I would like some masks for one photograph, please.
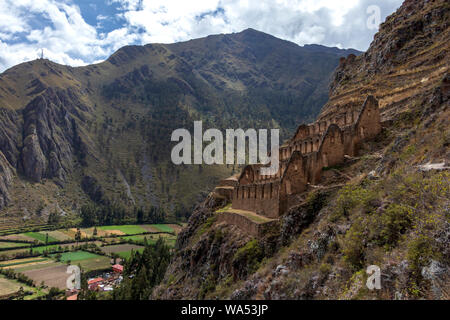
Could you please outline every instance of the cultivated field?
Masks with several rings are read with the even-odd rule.
[[[123,235],[129,235],[143,233],[148,232],[143,226],[139,225],[124,225],[120,226],[102,226],[97,228],[98,230],[109,231],[107,232],[115,231],[116,233],[114,234],[120,234],[116,231],[118,231]]]
[[[55,242],[59,240],[48,235],[48,237],[47,237],[46,232],[26,232],[28,233],[24,233],[24,235],[39,241],[43,243],[45,243],[46,239],[49,241],[47,242]]]
[[[108,254],[115,253],[119,255],[119,257],[126,259],[130,257],[132,251],[138,252],[142,252],[144,248],[144,247],[136,245],[126,244],[123,244],[119,245],[114,245],[106,246],[102,247],[102,251]]]
[[[173,246],[176,240],[176,236],[180,231],[182,227],[175,224],[156,224],[152,225],[124,225],[102,226],[87,228],[72,228],[53,230],[22,232],[15,234],[7,229],[2,230],[4,235],[0,237],[0,269],[10,269],[17,273],[23,274],[32,280],[37,287],[31,287],[17,281],[8,279],[0,275],[0,297],[16,293],[21,286],[28,291],[33,292],[33,295],[27,295],[24,299],[33,299],[46,293],[50,287],[55,287],[66,290],[67,270],[68,264],[79,265],[84,272],[100,272],[110,269],[112,264],[112,255],[116,254],[123,259],[129,258],[132,251],[142,252],[145,238],[149,244],[154,244],[159,238],[163,238],[169,246]],[[78,230],[83,241],[75,241]],[[38,288],[43,282],[47,289]],[[98,229],[94,236],[94,229]]]
[[[25,243],[7,242],[0,242],[0,249],[9,248],[25,247],[29,246],[29,245]]]
[[[56,287],[60,289],[66,289],[66,282],[68,277],[67,270],[67,265],[58,263],[54,263],[50,265],[42,268],[35,268],[21,272],[35,281],[35,283],[39,284],[42,282],[49,287]]]
[[[0,297],[12,294],[18,291],[22,285],[19,283],[17,281],[8,279],[1,275],[0,276]]]

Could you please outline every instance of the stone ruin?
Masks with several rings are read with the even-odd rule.
[[[247,165],[240,174],[223,180],[215,190],[215,194],[225,197],[232,203],[231,208],[220,213],[219,220],[235,225],[257,237],[263,232],[265,224],[271,224],[275,222],[292,206],[298,204],[297,195],[307,191],[308,185],[315,185],[320,183],[323,169],[343,163],[346,155],[352,157],[357,155],[362,143],[377,136],[381,130],[381,125],[378,101],[372,96],[368,96],[362,107],[348,110],[343,110],[338,113],[326,115],[311,124],[303,124],[299,126],[294,136],[279,149],[280,159],[279,169],[276,174],[269,176],[259,174],[263,165]]]

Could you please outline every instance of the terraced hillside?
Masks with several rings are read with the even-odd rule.
[[[334,73],[330,91],[330,99],[322,110],[319,118],[325,118],[331,114],[336,115],[342,110],[352,105],[360,105],[368,94],[373,94],[379,101],[383,121],[393,119],[396,115],[412,110],[421,100],[426,95],[430,95],[449,73],[450,62],[450,32],[448,28],[449,14],[449,4],[444,1],[433,1],[429,4],[419,1],[406,1],[396,15],[391,15],[380,27],[380,31],[375,37],[368,51],[358,57],[350,56],[346,59],[341,59],[340,66]]]

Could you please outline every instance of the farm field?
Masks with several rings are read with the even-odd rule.
[[[20,241],[24,241],[33,242],[35,239],[31,237],[27,236],[26,236],[23,234],[13,234],[11,235],[2,236],[1,235],[0,240],[10,240],[15,241],[19,240]]]
[[[76,261],[76,265],[80,265],[83,270],[86,271],[103,270],[112,268],[111,267],[111,260],[109,257],[97,255],[96,257],[88,259]]]
[[[7,242],[0,242],[0,249],[12,248],[27,247],[30,245],[25,243]]]
[[[12,281],[6,278],[0,278],[0,297],[16,293],[22,285],[28,291],[34,292],[34,294],[25,296],[25,300],[32,299],[46,294],[51,286],[66,290],[67,270],[68,263],[80,266],[84,272],[103,272],[111,269],[112,263],[111,255],[116,254],[123,259],[130,258],[132,251],[139,252],[144,251],[144,238],[150,244],[154,244],[159,238],[163,238],[169,246],[175,246],[176,236],[183,227],[175,224],[148,224],[146,225],[123,225],[101,226],[86,228],[70,228],[47,231],[22,232],[17,234],[11,233],[0,237],[0,268],[13,270],[14,272],[22,274],[33,280],[38,287],[43,282],[47,288],[43,289],[28,286],[15,280]],[[74,241],[79,229],[83,241]],[[93,244],[104,253],[96,254]],[[122,243],[127,241],[132,241],[137,243]],[[94,229],[98,230],[94,237]],[[45,245],[46,237],[49,243]],[[85,239],[95,238],[91,240]]]
[[[176,239],[176,236],[169,234],[165,234],[161,233],[159,234],[147,234],[143,235],[125,236],[119,238],[119,239],[137,241],[137,242],[141,242],[143,243],[145,237],[149,243],[153,243],[157,241],[160,237],[167,241],[174,240]]]
[[[31,257],[33,258],[17,259],[6,261],[4,261],[0,263],[0,268],[12,268],[18,266],[22,266],[27,265],[34,264],[47,261],[49,260],[48,258],[40,257]]]
[[[60,261],[66,264],[69,260],[73,264],[81,266],[83,270],[88,271],[103,269],[109,268],[111,265],[109,257],[99,255],[84,251],[77,251],[73,252],[67,252],[62,254]]]
[[[43,243],[45,243],[45,242],[47,238],[46,233],[48,233],[49,232],[28,232],[26,233],[22,234],[28,237],[32,238],[39,241]],[[49,233],[48,237],[48,242],[54,242],[58,241],[58,239],[51,237]]]
[[[173,229],[173,231],[177,234],[184,228],[185,224],[180,226],[181,225],[173,224],[169,224],[168,226]]]
[[[76,251],[61,254],[61,262],[57,262],[56,260],[49,258],[38,257],[5,261],[0,263],[0,268],[12,269],[16,272],[22,273],[31,279],[37,284],[44,282],[45,285],[49,287],[56,287],[62,289],[66,289],[67,272],[67,262],[70,260],[72,264],[79,265],[84,271],[101,270],[110,268],[111,265],[109,257],[98,255],[83,251]]]
[[[118,254],[120,258],[125,259],[129,259],[131,257],[132,251],[123,251],[121,252],[117,252],[117,254]],[[133,250],[136,252],[142,253],[143,249],[144,250],[142,247],[141,249]]]
[[[123,225],[119,226],[103,226],[96,228],[99,230],[107,231],[108,232],[115,231],[117,232],[112,234],[126,235],[129,235],[143,233],[148,232],[143,226],[139,225]],[[118,230],[121,233],[117,233]]]
[[[44,253],[44,251],[50,252],[59,248],[60,247],[66,247],[72,245],[70,244],[64,244],[60,245],[50,245],[38,247],[32,248],[32,252],[35,253]]]
[[[25,292],[29,292],[27,291],[33,292],[33,295],[29,295],[24,298],[25,300],[29,300],[45,294],[46,293],[36,288],[33,288],[26,285],[15,280],[9,279],[5,277],[2,275],[0,275],[0,298],[3,296],[7,296],[15,293],[19,291],[21,287],[22,287]]]
[[[18,291],[22,285],[16,281],[5,278],[3,275],[0,275],[0,297],[12,294]]]
[[[58,230],[54,230],[56,231],[49,231],[44,233],[48,233],[49,237],[51,237],[57,240],[62,241],[73,239],[73,238],[62,231]]]
[[[122,244],[118,245],[115,245],[105,246],[101,248],[103,252],[108,253],[122,253],[127,251],[131,252],[132,250],[137,251],[138,251],[144,248],[144,247],[136,245],[128,244]]]
[[[155,228],[160,232],[164,232],[173,233],[174,231],[173,227],[169,226],[171,225],[161,224],[152,224],[154,225],[150,225]]]
[[[69,261],[74,262],[87,259],[94,258],[98,257],[98,255],[89,252],[83,251],[77,251],[73,252],[69,252],[63,253],[61,255],[61,262],[67,262]]]
[[[23,254],[29,252],[29,249],[27,248],[23,249],[16,249],[12,250],[0,251],[0,263],[4,260],[16,258],[17,256],[18,255]]]
[[[42,268],[33,268],[20,272],[28,277],[34,280],[35,283],[39,284],[43,283],[50,288],[52,287],[56,287],[60,289],[66,289],[66,283],[68,275],[66,272],[67,270],[67,265],[59,263],[52,263]]]
[[[48,260],[36,263],[32,263],[17,265],[16,265],[10,268],[17,272],[18,272],[22,273],[27,271],[43,269],[48,267],[57,265],[61,265],[61,263],[59,263],[51,259],[48,259]]]

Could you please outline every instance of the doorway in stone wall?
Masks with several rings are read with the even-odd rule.
[[[322,156],[323,167],[328,167],[328,158],[327,153],[323,153]]]
[[[291,195],[292,194],[291,185],[290,181],[288,180],[287,179],[285,183],[286,189],[286,193],[287,195]]]

